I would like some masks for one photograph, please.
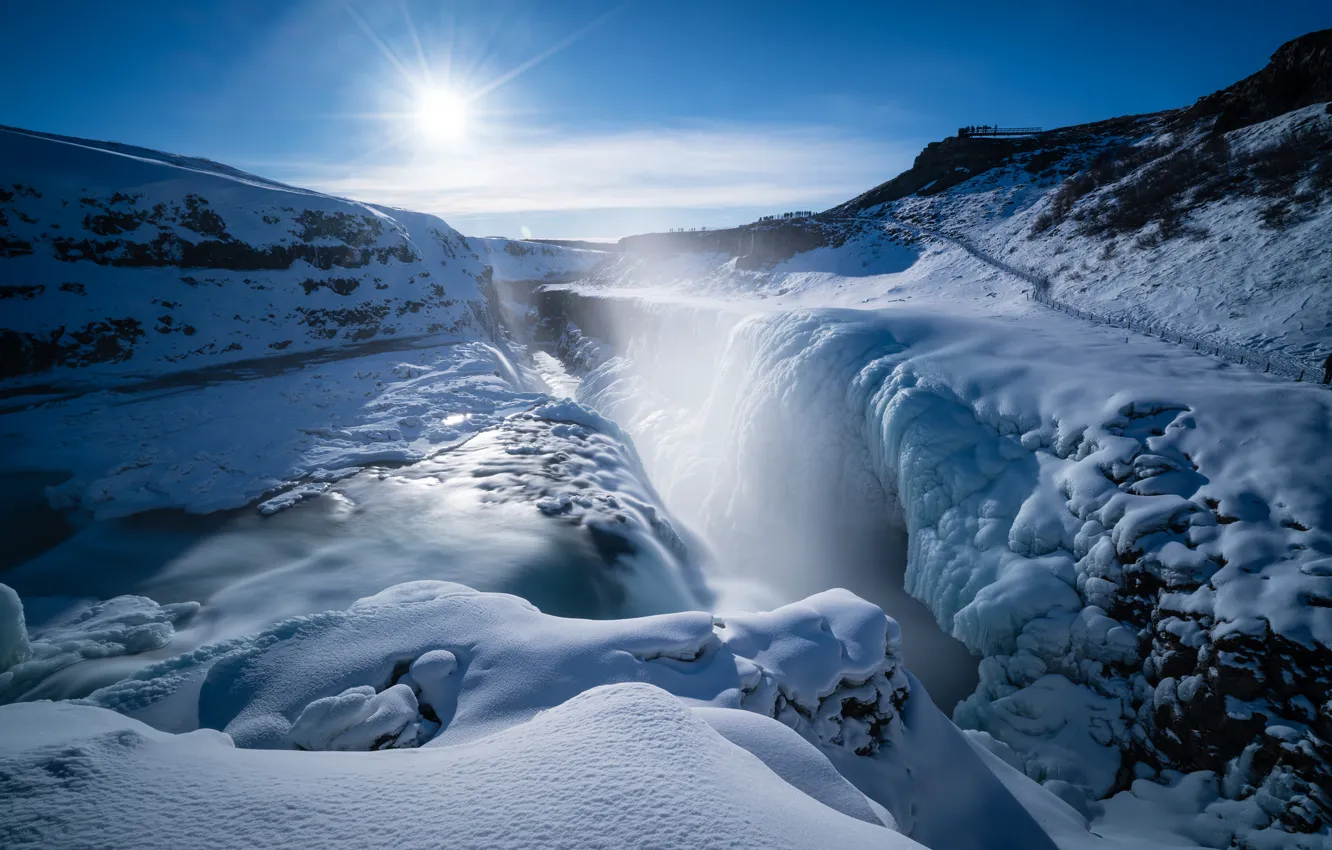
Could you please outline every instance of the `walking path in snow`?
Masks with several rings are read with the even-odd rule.
[[[1157,322],[1145,319],[1118,319],[1074,306],[1053,297],[1050,292],[1050,281],[1045,278],[1006,262],[958,237],[891,217],[890,222],[919,235],[933,237],[955,245],[982,262],[1032,285],[1031,299],[1050,308],[1092,323],[1111,326],[1187,347],[1191,346],[1193,351],[1261,372],[1276,375],[1299,382],[1318,383],[1317,366],[1257,350],[1224,344]]]

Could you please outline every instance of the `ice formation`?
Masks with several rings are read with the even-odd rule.
[[[0,635],[0,665],[0,701],[12,700],[61,669],[89,659],[99,659],[147,652],[168,645],[175,632],[175,627],[194,615],[201,607],[195,602],[160,605],[147,598],[136,596],[121,596],[93,604],[68,617],[49,622],[29,633],[26,627],[19,598],[10,587],[0,584],[0,627],[3,631]]]
[[[1131,784],[1132,770],[1171,785],[1184,768],[1223,771],[1235,777],[1199,817],[1217,821],[1211,833],[1300,842],[1281,828],[1302,830],[1326,804],[1318,785],[1321,739],[1308,727],[1327,691],[1319,647],[1332,641],[1321,607],[1328,540],[1315,518],[1327,514],[1329,460],[1318,446],[1328,439],[1332,397],[1316,388],[1290,388],[1236,371],[1219,383],[1206,361],[1166,360],[1163,346],[1129,354],[1142,371],[1127,375],[1113,337],[1070,340],[1029,320],[1022,337],[977,320],[901,310],[876,314],[787,309],[738,319],[733,304],[663,298],[652,292],[595,292],[572,310],[571,319],[594,325],[609,312],[633,331],[589,371],[580,396],[634,430],[653,476],[673,504],[701,506],[685,512],[719,547],[724,564],[758,551],[755,570],[769,569],[817,522],[864,510],[909,528],[907,590],[930,605],[941,625],[982,655],[980,688],[953,715],[962,726],[987,731],[1011,749],[1021,770],[1080,807]],[[651,381],[666,364],[701,353],[721,362],[699,387]],[[1269,674],[1252,671],[1290,668],[1281,686]]]

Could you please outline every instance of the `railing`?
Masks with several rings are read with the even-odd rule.
[[[811,217],[815,214],[812,210],[802,210],[798,211],[791,211],[780,214],[776,214],[764,216],[757,219],[756,223],[784,220],[801,219]]]
[[[958,137],[995,136],[1011,136],[1034,135],[1042,132],[1042,128],[1036,127],[1003,128],[992,125],[975,125],[958,128]]]

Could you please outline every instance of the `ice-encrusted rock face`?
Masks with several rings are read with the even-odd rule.
[[[370,206],[273,183],[219,165],[141,149],[0,129],[0,264],[5,282],[0,294],[5,306],[0,338],[0,379],[96,367],[104,371],[176,370],[372,341],[384,343],[425,335],[461,338],[485,333],[489,270],[458,233],[434,216]]]
[[[21,601],[13,589],[6,585],[0,583],[0,675],[14,666],[31,658],[32,652],[26,629],[24,613]]]
[[[1255,803],[1254,818],[1293,832],[1315,832],[1329,821],[1327,704],[1332,692],[1326,630],[1319,627],[1322,561],[1314,554],[1332,545],[1326,534],[1302,525],[1289,508],[1211,481],[1190,437],[1200,415],[1185,405],[1162,403],[1130,405],[1091,429],[1036,429],[1006,438],[1063,461],[1050,482],[1066,501],[1027,518],[1027,506],[1042,498],[1039,486],[1011,520],[991,513],[990,520],[1010,521],[1007,550],[1075,581],[1076,597],[1050,582],[1051,597],[1038,602],[1038,585],[1019,579],[1018,558],[996,572],[998,580],[960,608],[938,592],[954,584],[964,501],[939,512],[911,510],[916,590],[936,599],[936,612],[986,655],[979,690],[954,715],[959,723],[988,731],[1025,753],[1032,778],[1079,783],[1098,797],[1126,787],[1145,766],[1161,773],[1207,771],[1226,776],[1222,794]],[[912,455],[935,443],[907,379],[885,388],[881,413],[888,434],[903,429],[891,478],[906,499],[932,500],[914,492]],[[1087,736],[1080,745],[1062,724],[1075,719]],[[995,620],[986,607],[1018,614],[1011,623]],[[1025,584],[1029,613],[1012,593]],[[1015,451],[1007,468],[1026,459]]]
[[[1183,773],[1224,777],[1202,817],[1231,838],[1252,827],[1286,835],[1321,830],[1326,820],[1326,707],[1332,688],[1326,665],[1332,638],[1321,600],[1329,594],[1326,457],[1318,450],[1332,399],[1314,388],[1292,388],[1237,373],[1222,384],[1182,374],[1171,382],[1116,372],[1123,336],[1084,353],[1037,331],[1019,343],[981,324],[903,310],[874,315],[827,311],[770,312],[732,323],[712,349],[692,338],[684,345],[720,362],[700,403],[640,380],[681,355],[668,333],[655,335],[654,313],[678,310],[696,327],[707,324],[698,307],[646,301],[631,342],[606,352],[585,386],[650,428],[667,411],[687,427],[658,429],[651,441],[702,486],[704,532],[723,536],[735,529],[776,549],[809,530],[804,518],[828,499],[838,500],[830,513],[875,511],[882,521],[906,521],[910,532],[906,589],[929,605],[941,626],[982,656],[979,690],[953,714],[960,725],[985,731],[1010,747],[1023,771],[1066,798],[1102,799],[1148,776],[1170,785]],[[696,420],[721,442],[673,455]]]
[[[1194,412],[1184,405],[1130,403],[1093,433],[1052,441],[1051,451],[1076,463],[1063,480],[1069,510],[1083,522],[1073,542],[1080,593],[1085,603],[1061,653],[1035,635],[1019,638],[1017,654],[982,686],[991,699],[1054,670],[1119,702],[1123,714],[1104,717],[1102,738],[1124,754],[1117,787],[1128,785],[1130,765],[1149,765],[1159,771],[1213,771],[1228,778],[1221,789],[1230,798],[1259,800],[1268,819],[1293,832],[1316,832],[1332,815],[1325,789],[1332,761],[1325,707],[1332,694],[1332,663],[1323,637],[1299,637],[1320,606],[1322,560],[1309,560],[1304,553],[1328,549],[1332,540],[1300,522],[1282,505],[1269,505],[1253,492],[1214,498],[1207,477],[1186,447],[1185,435],[1197,425]],[[1260,592],[1258,582],[1268,583],[1270,614],[1236,599]],[[1284,553],[1272,538],[1290,537]]]
[[[141,596],[119,596],[92,604],[46,623],[29,634],[26,629],[20,600],[11,588],[0,583],[0,703],[21,699],[26,691],[57,671],[84,660],[136,654],[160,648],[170,642],[177,626],[190,619],[201,607],[195,602],[160,604]]]
[[[1267,817],[1293,832],[1313,833],[1332,821],[1332,713],[1332,660],[1326,646],[1304,644],[1273,631],[1269,623],[1258,623],[1251,634],[1206,614],[1188,610],[1180,597],[1161,591],[1151,612],[1150,647],[1142,667],[1149,690],[1138,713],[1149,738],[1130,747],[1133,756],[1163,769],[1216,770],[1224,773],[1223,791],[1228,797],[1257,800]]]

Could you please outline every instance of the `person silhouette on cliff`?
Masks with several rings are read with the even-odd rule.
[[[1329,354],[1324,364],[1324,371],[1323,384],[1327,385],[1332,383],[1332,354]]]

